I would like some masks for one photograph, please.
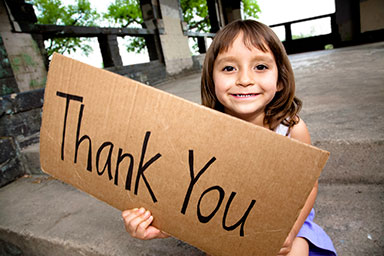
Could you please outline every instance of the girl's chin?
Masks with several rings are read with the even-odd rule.
[[[252,122],[254,120],[259,119],[263,120],[265,115],[263,110],[259,111],[255,110],[248,110],[234,109],[236,110],[229,109],[225,109],[225,113],[226,113],[235,117],[239,118],[243,120],[250,121]]]

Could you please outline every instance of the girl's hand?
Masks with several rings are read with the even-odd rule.
[[[291,231],[285,241],[282,248],[280,250],[278,254],[278,256],[283,256],[288,255],[291,251],[293,243],[293,242],[295,238],[294,232]]]
[[[152,226],[153,217],[149,211],[143,208],[138,209],[136,207],[135,209],[123,211],[122,214],[126,230],[132,237],[144,240],[148,240],[158,238],[165,238],[169,237],[169,235]]]

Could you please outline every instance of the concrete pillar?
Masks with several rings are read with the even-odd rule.
[[[164,33],[160,35],[160,37],[166,68],[167,73],[171,74],[175,74],[180,72],[185,69],[189,69],[193,67],[193,63],[188,43],[188,37],[184,35],[182,27],[179,9],[179,0],[160,0],[160,8],[163,22],[164,26]]]
[[[358,39],[360,34],[360,0],[335,0],[336,14],[336,22],[338,26],[338,29],[340,36],[342,42],[350,41]]]
[[[218,32],[223,25],[221,24],[219,12],[218,0],[206,0],[207,3],[209,18],[211,26],[210,32],[213,33],[214,33]]]
[[[104,35],[98,37],[98,40],[103,60],[104,66],[105,67],[122,66],[122,60],[119,51],[118,43],[116,35]]]
[[[361,31],[362,33],[370,31],[380,30],[384,30],[384,1],[382,0],[367,0],[365,1],[360,1],[360,7],[361,27]]]
[[[235,20],[241,19],[241,13],[240,4],[240,0],[220,0],[222,8],[221,7],[224,16],[225,24],[227,24]]]
[[[206,45],[207,45],[206,42],[206,37],[197,37],[197,41],[198,45],[199,53],[202,54],[206,53],[207,48]]]
[[[3,43],[2,37],[0,35],[0,97],[4,95],[10,94],[12,93],[19,92],[19,90],[14,76],[6,50]]]
[[[46,77],[47,73],[42,55],[38,46],[30,34],[22,33],[15,33],[12,31],[21,31],[19,27],[23,25],[23,22],[19,23],[14,17],[10,6],[6,5],[4,0],[0,0],[0,35],[3,41],[4,47],[7,53],[19,91],[27,91],[33,89],[45,87]],[[23,15],[15,11],[15,16],[20,18],[27,17],[27,14]],[[28,13],[28,8],[18,8],[20,12],[27,11]],[[27,7],[31,5],[25,4],[25,7]]]
[[[148,51],[150,61],[154,60],[158,60],[164,64],[164,59],[159,34],[159,30],[163,28],[161,17],[160,7],[158,1],[159,0],[140,0],[140,5],[144,22],[143,28],[153,29],[156,33],[155,35],[149,35],[144,37]]]
[[[241,15],[240,0],[207,0],[207,4],[211,26],[210,33],[216,33],[218,30],[234,20],[241,19]]]

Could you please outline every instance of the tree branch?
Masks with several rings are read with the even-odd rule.
[[[208,21],[208,17],[206,17],[202,20],[197,22],[192,25],[189,26],[189,29],[199,28],[199,25],[206,23]]]
[[[73,21],[71,25],[74,26],[83,16],[83,14],[81,14],[78,18]]]

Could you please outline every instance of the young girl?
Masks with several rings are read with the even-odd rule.
[[[287,55],[281,42],[270,28],[258,22],[249,20],[238,20],[228,25],[217,33],[206,55],[202,75],[201,86],[202,104],[206,106],[250,122],[254,124],[306,143],[310,144],[310,135],[304,122],[299,118],[298,113],[302,105],[301,101],[295,97],[295,88],[294,75]],[[325,232],[313,222],[314,214],[313,206],[317,195],[318,186],[317,181],[297,220],[278,255],[336,255],[332,242]],[[125,210],[122,214],[126,229],[132,236],[141,239],[166,238],[167,234],[150,225],[153,219],[149,211],[142,209]]]

